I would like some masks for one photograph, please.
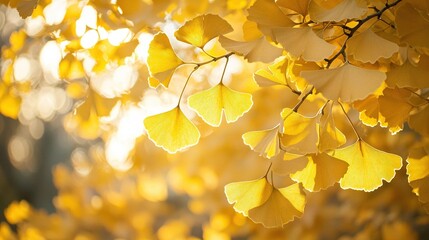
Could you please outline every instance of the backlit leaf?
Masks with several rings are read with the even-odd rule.
[[[308,161],[307,165],[304,169],[293,174],[291,174],[291,178],[295,181],[303,184],[304,188],[312,192],[316,192],[329,187],[333,185],[337,182],[343,177],[347,170],[348,164],[342,160],[336,158],[329,155],[326,153],[307,155]]]
[[[429,57],[425,56],[421,56],[420,60],[417,66],[410,63],[410,61],[406,61],[403,65],[399,66],[395,66],[387,73],[387,77],[386,82],[389,86],[397,86],[401,88],[407,87],[418,88],[429,88],[429,82],[427,76],[429,76]]]
[[[257,23],[258,27],[265,35],[270,37],[274,40],[275,38],[273,34],[272,29],[278,27],[291,27],[295,25],[281,10],[274,0],[257,0],[248,10],[249,15],[248,16],[249,20]]]
[[[144,125],[147,132],[149,138],[158,146],[162,148],[170,153],[175,153],[186,148],[197,144],[200,138],[200,134],[197,128],[184,114],[178,106],[166,112],[147,117],[144,121]]]
[[[301,76],[303,77],[328,99],[335,101],[339,99],[346,102],[352,102],[356,100],[363,99],[378,88],[386,77],[385,73],[375,70],[366,69],[354,66],[348,63],[346,63],[338,68],[322,70],[301,71]]]
[[[395,19],[398,33],[401,41],[409,44],[412,46],[429,48],[429,41],[426,40],[429,39],[429,21],[425,15],[424,11],[419,11],[410,4],[404,4],[396,10],[396,15]]]
[[[267,130],[255,131],[248,132],[242,135],[243,141],[247,145],[253,150],[261,155],[266,158],[271,158],[275,156],[280,152],[279,143],[279,126]]]
[[[282,57],[277,59],[274,63],[270,65],[265,69],[261,69],[255,72],[254,77],[255,81],[257,82],[259,86],[263,87],[267,87],[277,85],[288,85],[286,75],[286,73],[288,65],[288,61],[286,58]]]
[[[340,1],[310,1],[309,8],[309,12],[311,20],[318,22],[322,22],[329,21],[338,22],[346,19],[350,19],[359,18],[367,12],[367,8],[364,2],[360,0],[344,0]],[[334,2],[334,6],[324,5],[325,2]]]
[[[175,32],[175,37],[179,40],[201,48],[209,41],[214,38],[223,35],[232,31],[233,29],[229,23],[217,15],[209,14],[199,16],[187,22],[180,28]]]
[[[151,75],[155,78],[163,85],[167,87],[176,68],[182,64],[183,62],[175,53],[166,34],[164,33],[159,33],[155,35],[149,46],[147,62]]]
[[[290,9],[304,16],[306,16],[308,12],[308,7],[310,0],[277,0],[276,3],[277,5],[281,7]]]
[[[395,171],[400,169],[402,166],[402,158],[399,156],[379,150],[371,146],[362,140],[360,139],[351,145],[344,148],[335,150],[332,154],[333,157],[343,160],[349,164],[348,170],[340,181],[341,188],[346,189],[362,190],[367,191],[372,191],[382,186],[384,180],[389,183],[395,176]]]
[[[257,180],[230,183],[225,186],[225,192],[227,199],[230,204],[234,204],[234,208],[237,212],[241,213],[245,216],[247,216],[250,209],[252,209],[261,205],[269,198],[273,190],[273,188],[264,177]]]
[[[278,28],[274,29],[274,34],[276,38],[276,41],[280,43],[284,48],[287,51],[296,57],[301,57],[307,61],[320,61],[329,57],[333,53],[336,48],[334,45],[328,43],[324,40],[315,34],[311,27],[294,28],[288,27],[283,28]]]
[[[287,187],[278,189],[276,188],[273,189],[271,194],[264,204],[250,210],[249,213],[249,218],[256,223],[262,223],[265,227],[270,228],[277,227],[281,227],[291,221],[296,217],[300,217],[304,211],[305,203],[305,196],[301,190],[298,184],[294,184]]]
[[[367,29],[367,30],[359,34],[355,34],[349,39],[346,50],[347,54],[353,55],[355,59],[362,62],[366,62],[375,63],[378,59],[383,58],[389,58],[395,53],[399,51],[399,46],[396,44],[381,37],[374,33],[371,29]]]
[[[221,43],[222,47],[229,51],[237,53],[244,56],[249,62],[261,61],[262,62],[271,62],[281,55],[282,49],[276,47],[271,44],[263,37],[250,41],[243,42],[232,40],[226,37],[220,36],[218,41]]]
[[[237,121],[243,114],[250,110],[253,104],[252,99],[252,94],[244,93],[233,90],[222,84],[219,84],[211,88],[190,96],[188,99],[188,104],[190,108],[197,112],[198,115],[207,123],[212,126],[220,126],[222,119],[222,112],[224,112],[226,120],[229,123]]]
[[[318,151],[317,145],[318,141],[318,135],[317,124],[319,120],[320,116],[310,117],[306,117],[293,111],[292,109],[286,108],[282,110],[281,116],[283,119],[283,133],[280,139],[282,145],[285,150],[291,153],[300,154],[304,155],[306,154],[319,152]]]
[[[429,136],[429,120],[428,122],[429,116],[429,105],[426,105],[425,107],[418,112],[410,116],[409,121],[409,123],[410,127],[420,134],[424,136]]]
[[[420,144],[410,150],[409,156],[407,160],[407,168],[408,180],[413,189],[413,191],[419,198],[419,199],[423,204],[427,212],[429,212],[429,150],[428,145]]]
[[[320,118],[320,123],[318,124],[319,138],[318,146],[319,152],[323,152],[334,149],[346,143],[346,138],[340,130],[335,127],[335,124],[332,111],[332,103],[325,107],[321,117]]]

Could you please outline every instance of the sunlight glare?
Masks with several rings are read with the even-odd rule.
[[[113,30],[108,32],[108,41],[114,46],[119,46],[121,43],[130,41],[133,35],[130,29],[126,28],[121,28],[119,29]]]
[[[80,43],[81,45],[84,49],[89,49],[93,47],[97,43],[99,39],[99,35],[97,31],[92,29],[88,31],[81,37]]]
[[[113,70],[106,71],[100,74],[97,74],[91,77],[91,86],[104,96],[110,98],[118,97],[128,91],[133,87],[136,82],[138,78],[138,71],[132,66],[127,65],[123,65]]]
[[[63,20],[66,13],[67,7],[67,1],[65,0],[54,0],[48,5],[44,8],[43,12],[46,22],[46,24],[51,25],[55,25],[60,24]]]
[[[49,83],[54,83],[59,82],[59,78],[58,67],[61,60],[61,57],[62,53],[60,48],[58,44],[54,41],[48,41],[43,47],[40,53],[39,58],[44,74],[45,80]]]
[[[14,77],[17,82],[22,82],[30,80],[30,79],[32,75],[32,69],[30,60],[26,57],[19,57],[15,60],[14,64],[13,69],[14,67]]]

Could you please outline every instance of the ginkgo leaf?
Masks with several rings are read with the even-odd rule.
[[[255,131],[248,132],[242,135],[243,141],[247,145],[253,150],[261,155],[266,158],[271,158],[275,156],[280,152],[279,141],[279,126],[267,130]]]
[[[286,77],[286,73],[288,65],[288,60],[284,57],[280,57],[272,64],[267,67],[267,69],[261,69],[255,72],[254,77],[255,80],[259,86],[263,87],[267,87],[277,85],[288,85],[288,80]]]
[[[429,116],[429,105],[426,105],[425,107],[418,112],[410,116],[409,121],[409,123],[410,127],[420,134],[424,136],[429,136],[429,126],[428,122]]]
[[[308,12],[308,7],[310,0],[277,0],[276,3],[279,7],[281,7],[289,9],[294,11],[302,15],[302,16],[306,16]]]
[[[379,104],[379,109],[380,113],[384,118],[385,122],[389,128],[389,130],[392,134],[396,134],[398,132],[403,129],[403,124],[408,118],[410,112],[413,108],[413,105],[409,101],[411,96],[411,92],[404,89],[395,88],[395,89],[387,88],[383,91],[383,95],[379,96],[378,100]]]
[[[82,62],[77,59],[73,54],[69,53],[60,61],[59,66],[59,74],[60,78],[70,80],[81,78],[85,76],[85,73]]]
[[[320,118],[320,122],[318,125],[319,139],[318,146],[319,152],[323,152],[334,149],[346,143],[346,138],[344,134],[340,130],[336,128],[332,112],[332,108],[333,106],[331,102],[331,105],[326,106]]]
[[[271,62],[277,58],[282,53],[282,49],[276,47],[271,44],[263,37],[250,41],[243,42],[232,40],[226,37],[220,36],[218,41],[221,43],[222,47],[229,51],[238,53],[242,55],[250,62],[260,61],[263,62]]]
[[[409,44],[415,47],[422,47],[429,48],[429,41],[426,40],[429,39],[429,21],[426,16],[424,11],[419,11],[410,4],[408,3],[399,7],[396,12],[395,23],[396,21],[397,30],[401,41]]]
[[[20,111],[20,108],[22,100],[20,96],[17,95],[15,90],[12,87],[8,86],[6,82],[2,81],[0,81],[0,113],[5,116],[13,119],[17,119]]]
[[[271,168],[274,173],[279,175],[288,176],[291,174],[295,173],[300,170],[304,169],[307,164],[308,160],[306,156],[305,155],[293,154],[288,152],[284,152],[283,156],[284,157],[280,159],[276,158],[273,159]]]
[[[287,51],[296,57],[301,57],[307,61],[320,61],[329,57],[333,53],[336,48],[334,45],[328,43],[324,40],[315,34],[311,27],[294,28],[288,27],[283,28],[277,28],[273,30],[277,42],[279,42],[284,48]]]
[[[322,70],[301,71],[301,76],[303,77],[328,99],[336,101],[336,100],[340,99],[345,102],[351,102],[364,98],[377,89],[386,78],[386,74],[382,72],[375,70],[366,69],[354,66],[348,63],[346,63],[338,68]]]
[[[179,40],[201,48],[209,41],[214,38],[225,34],[234,31],[230,24],[219,16],[210,14],[199,16],[187,22],[180,28],[175,32],[175,37]]]
[[[272,29],[278,27],[291,27],[295,25],[294,22],[289,19],[281,10],[274,0],[257,0],[248,10],[249,15],[248,16],[249,20],[257,23],[258,27],[265,35],[270,37],[274,40],[275,39],[273,34]]]
[[[407,164],[408,162],[407,168],[408,180],[413,189],[413,191],[419,198],[419,199],[423,204],[427,212],[429,212],[429,149],[427,143],[425,144],[420,144],[410,150],[409,156],[407,159]]]
[[[310,17],[310,19],[316,22],[323,22],[327,21],[338,22],[347,19],[352,19],[359,18],[367,12],[366,2],[359,0],[343,0],[341,1],[334,1],[335,6],[322,5],[325,2],[333,2],[331,1],[310,1],[308,9]]]
[[[395,176],[395,171],[400,169],[402,166],[402,157],[376,149],[360,139],[351,145],[344,148],[335,150],[331,155],[336,158],[343,160],[349,164],[348,170],[340,181],[341,188],[346,189],[362,190],[367,191],[372,191],[382,186],[384,180],[389,183]]]
[[[353,55],[355,59],[362,62],[366,62],[375,63],[378,59],[383,58],[389,58],[395,53],[399,51],[399,47],[397,44],[387,40],[374,33],[371,29],[367,29],[367,30],[359,34],[354,34],[348,41],[346,51],[348,55]]]
[[[318,135],[317,124],[319,120],[320,116],[318,114],[314,117],[306,117],[293,111],[292,109],[286,108],[281,112],[281,116],[283,119],[283,133],[280,139],[282,145],[285,150],[292,153],[306,155],[304,154],[315,153],[319,151],[317,146],[318,140]]]
[[[155,35],[149,46],[147,62],[150,72],[152,76],[159,80],[160,83],[167,87],[176,68],[182,64],[183,62],[175,53],[172,47],[166,34],[161,32]]]
[[[256,223],[262,223],[266,228],[280,227],[286,224],[291,221],[296,217],[300,217],[304,211],[305,203],[305,196],[301,190],[298,184],[294,184],[287,187],[278,189],[276,188],[273,189],[271,194],[267,200],[261,205],[249,211],[249,218]]]
[[[348,164],[342,160],[333,157],[325,153],[319,154],[312,154],[307,156],[308,160],[308,164],[304,169],[293,174],[291,174],[291,178],[295,181],[303,184],[304,188],[312,192],[316,192],[329,187],[333,185],[337,182],[343,177],[347,170]]]
[[[273,190],[273,188],[268,182],[265,177],[256,180],[230,183],[225,186],[225,192],[227,199],[230,204],[234,204],[234,210],[240,213],[247,217],[249,210],[259,206],[266,202],[270,196]]]
[[[162,148],[168,152],[172,154],[191,146],[196,145],[198,142],[200,137],[200,133],[198,129],[184,114],[179,107],[177,107],[170,110],[162,113],[147,117],[144,121],[144,126],[147,132],[149,139],[153,141],[156,145]]]
[[[359,112],[359,118],[362,122],[364,124],[367,126],[373,127],[377,125],[379,121],[380,115],[379,103],[378,99],[379,95],[371,94],[366,98],[362,100],[358,100],[353,103],[353,105]]]
[[[420,60],[417,66],[415,66],[408,61],[406,61],[403,65],[399,66],[395,66],[391,68],[389,72],[387,72],[387,76],[386,83],[390,86],[397,86],[401,88],[407,87],[418,88],[429,88],[429,82],[427,76],[429,76],[429,57],[425,56],[421,56]]]
[[[235,122],[245,113],[250,110],[253,104],[251,94],[239,92],[231,89],[221,83],[209,89],[202,91],[190,96],[188,99],[188,106],[192,109],[207,123],[212,126],[220,126],[222,119],[222,112],[224,112],[227,123]]]

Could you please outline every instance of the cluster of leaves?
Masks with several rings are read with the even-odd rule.
[[[324,190],[338,183],[342,189],[372,191],[391,181],[403,164],[402,157],[385,150],[393,147],[378,147],[360,131],[379,125],[395,135],[403,130],[405,124],[414,131],[413,146],[406,157],[408,181],[426,210],[429,202],[428,181],[429,101],[428,97],[429,49],[428,1],[412,0],[328,0],[291,0],[221,1],[151,1],[115,1],[94,0],[87,3],[69,1],[63,22],[48,25],[33,38],[40,41],[49,34],[61,47],[62,56],[58,66],[58,76],[64,80],[69,96],[77,100],[75,111],[65,117],[65,127],[71,133],[85,139],[109,138],[109,132],[117,126],[103,123],[104,118],[133,107],[146,108],[152,92],[159,100],[166,94],[172,95],[168,103],[151,113],[141,123],[149,140],[169,153],[177,153],[199,144],[201,136],[208,135],[212,127],[222,126],[223,114],[227,123],[236,122],[258,103],[249,93],[259,88],[274,93],[282,89],[292,96],[288,100],[277,99],[275,105],[281,105],[279,109],[265,110],[275,118],[264,117],[263,110],[259,109],[262,130],[243,129],[242,141],[264,159],[268,166],[253,180],[228,183],[225,187],[226,198],[237,212],[266,227],[280,227],[303,214],[308,193]],[[29,82],[21,82],[13,80],[13,69],[16,58],[23,51],[27,34],[23,31],[18,31],[10,36],[10,47],[2,49],[2,58],[7,64],[0,87],[0,114],[17,119],[21,99],[32,86]],[[99,77],[110,74],[122,66],[131,66],[139,75],[137,81],[122,91],[107,91],[99,87]],[[21,16],[42,17],[50,1],[2,1],[20,12]],[[103,33],[125,28],[129,30],[128,35],[118,44],[113,44]],[[251,73],[258,87],[243,78],[247,71],[235,75],[229,70],[233,61],[238,62]],[[80,34],[78,25],[88,7],[96,12],[94,25],[87,23]],[[140,59],[137,53],[145,35],[151,35],[151,40],[147,47],[147,59]],[[97,39],[89,46],[81,40],[92,35]],[[167,31],[169,24],[178,26],[176,31]],[[352,119],[355,112],[359,112],[359,119]],[[7,218],[12,223],[21,222],[12,218]],[[219,74],[210,73],[211,69],[218,70]],[[69,212],[79,212],[84,210],[73,209]]]

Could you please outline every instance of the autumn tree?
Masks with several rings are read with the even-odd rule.
[[[240,238],[266,239],[286,237],[297,239],[341,238],[414,239],[428,235],[427,231],[418,230],[429,224],[429,143],[429,0],[249,0],[179,1],[157,0],[117,1],[97,0],[80,1],[68,0],[2,0],[2,24],[9,38],[2,48],[0,95],[0,113],[26,126],[33,140],[43,136],[43,126],[49,122],[61,122],[64,128],[79,144],[70,156],[72,170],[61,165],[54,168],[54,181],[59,193],[53,200],[56,212],[50,213],[35,209],[26,201],[14,201],[4,212],[7,222],[0,224],[0,236],[5,239],[221,239]],[[26,140],[21,137],[9,142],[9,155],[17,168],[24,166],[29,156],[20,154]],[[20,18],[13,23],[11,15],[19,13]]]

